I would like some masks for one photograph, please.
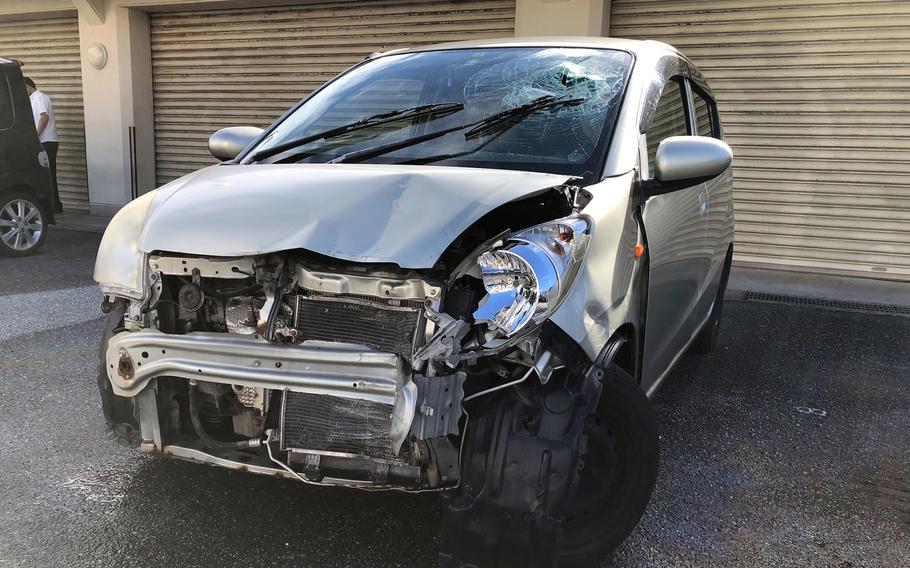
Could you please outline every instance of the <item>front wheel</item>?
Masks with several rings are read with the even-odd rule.
[[[106,428],[116,442],[127,447],[138,447],[140,440],[137,421],[132,400],[128,398],[119,396],[114,393],[106,368],[106,353],[108,342],[121,326],[123,321],[123,306],[118,304],[109,316],[99,348],[100,366],[99,364],[97,381]]]
[[[0,254],[7,256],[25,256],[33,254],[42,246],[47,235],[47,225],[46,218],[36,200],[27,193],[22,191],[15,191],[3,195],[0,199]]]
[[[441,540],[440,566],[444,568],[480,567],[577,567],[593,565],[604,558],[628,537],[645,511],[655,486],[659,460],[659,440],[654,413],[644,392],[628,373],[614,365],[591,377],[574,377],[560,385],[557,381],[506,394],[479,410],[468,422],[462,460],[461,486],[447,495]]]
[[[641,519],[655,487],[659,463],[659,437],[651,404],[637,383],[621,368],[613,366],[606,370],[597,411],[587,418],[584,429],[585,443],[581,458],[577,492],[566,503],[563,524],[563,541],[559,558],[559,566],[586,566],[594,564],[617,548],[629,535]]]

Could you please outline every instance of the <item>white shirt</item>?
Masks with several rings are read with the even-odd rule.
[[[46,113],[48,117],[48,121],[45,128],[39,136],[39,141],[43,143],[46,142],[58,142],[55,119],[50,98],[42,92],[36,90],[30,96],[30,100],[32,108],[34,120],[37,128],[38,122],[41,114]]]

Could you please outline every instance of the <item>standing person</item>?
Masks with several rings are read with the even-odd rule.
[[[45,94],[37,89],[36,85],[30,77],[23,77],[29,95],[36,127],[39,139],[47,155],[53,184],[53,196],[55,212],[62,213],[63,209],[59,196],[56,172],[56,159],[58,148],[58,139],[56,129],[56,124],[51,99]]]

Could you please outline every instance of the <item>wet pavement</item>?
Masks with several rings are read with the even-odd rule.
[[[910,318],[753,302],[727,301],[721,346],[711,357],[685,357],[654,399],[662,434],[662,465],[656,493],[640,526],[604,567],[734,566],[910,567]],[[242,473],[140,455],[106,439],[96,391],[97,345],[103,323],[87,287],[99,235],[54,230],[39,257],[0,260],[0,485],[0,566],[434,566],[440,504],[436,496],[314,488]]]

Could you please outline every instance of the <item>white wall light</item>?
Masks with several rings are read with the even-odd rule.
[[[106,65],[108,58],[108,54],[104,45],[100,43],[92,43],[86,50],[86,59],[91,65],[97,69],[101,69]]]

